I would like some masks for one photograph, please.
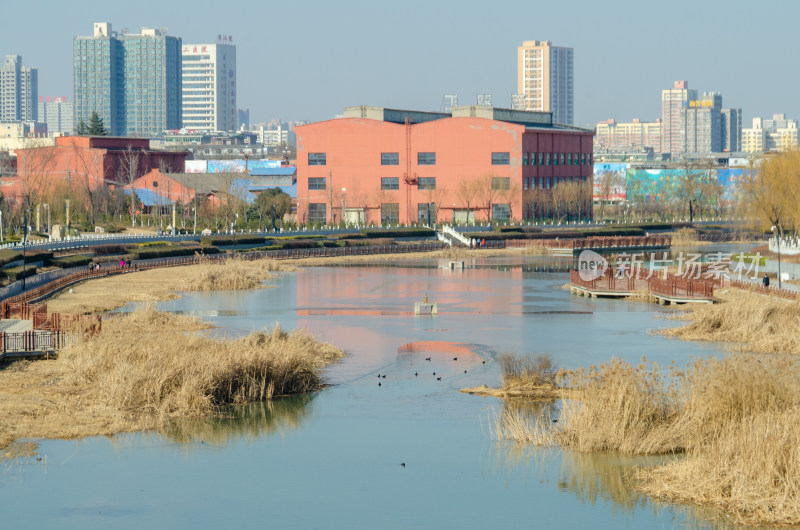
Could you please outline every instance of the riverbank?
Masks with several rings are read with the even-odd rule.
[[[235,258],[222,262],[213,262],[125,273],[83,282],[59,293],[46,301],[51,312],[71,314],[95,314],[115,310],[129,302],[156,302],[177,298],[179,292],[246,289],[266,287],[264,282],[272,278],[274,272],[295,271],[303,267],[355,264],[393,263],[400,259],[446,259],[453,260],[523,254],[525,249],[469,249],[454,247],[439,251],[396,254],[384,254],[279,260],[270,259],[250,260]]]
[[[267,400],[275,396],[308,392],[323,388],[322,369],[342,357],[343,352],[331,344],[320,342],[303,330],[288,332],[277,327],[270,331],[256,332],[235,340],[212,339],[201,332],[209,326],[198,319],[163,313],[149,308],[105,319],[102,332],[67,346],[54,361],[17,363],[0,371],[0,457],[19,456],[21,447],[14,440],[44,438],[74,438],[167,428],[177,419],[215,416],[227,405]]]
[[[800,302],[741,290],[733,288],[715,290],[715,296],[719,302],[714,304],[695,304],[687,311],[679,313],[672,318],[688,321],[686,326],[659,330],[659,334],[684,340],[724,342],[737,351],[771,354],[785,354],[800,355],[800,334],[797,326],[800,321]]]
[[[644,360],[638,367],[616,359],[588,369],[553,371],[549,365],[545,385],[553,388],[552,399],[562,399],[558,416],[544,415],[532,416],[509,400],[496,419],[493,431],[495,438],[542,446],[560,446],[584,453],[610,452],[628,455],[681,455],[665,464],[633,468],[626,475],[627,486],[663,500],[720,508],[737,524],[800,525],[800,425],[796,420],[800,412],[800,366],[796,357],[800,350],[796,334],[800,303],[731,289],[720,292],[721,304],[694,306],[680,316],[691,324],[658,333],[686,340],[726,341],[734,351],[746,351],[721,358],[696,359],[683,368],[674,364],[664,367]],[[519,397],[506,390],[526,386],[518,381],[521,370],[504,370],[503,387],[493,394],[499,397]],[[533,370],[529,378],[532,393],[523,403],[542,399],[542,375]]]
[[[235,257],[225,262],[208,262],[190,265],[129,272],[82,282],[58,293],[47,301],[50,312],[72,314],[94,314],[115,310],[129,302],[156,302],[176,298],[180,292],[251,289],[267,286],[263,283],[271,278],[276,271],[295,271],[294,264],[276,260],[246,260]]]

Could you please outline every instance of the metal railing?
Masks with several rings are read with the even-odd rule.
[[[63,331],[49,331],[45,332],[37,331],[16,332],[0,332],[0,355],[8,353],[54,352],[59,350],[81,337],[79,333],[71,333]]]
[[[798,292],[785,289],[781,289],[776,286],[764,287],[760,282],[752,282],[741,280],[732,280],[730,282],[730,286],[757,293],[784,298],[790,300],[797,300],[800,296]]]
[[[64,274],[57,278],[33,289],[6,298],[6,302],[11,304],[35,301],[42,298],[59,289],[71,284],[86,280],[125,272],[186,265],[204,262],[221,262],[231,258],[235,254],[214,254],[177,257],[155,258],[131,261],[127,268],[116,264],[106,265],[97,270],[87,270],[80,267],[77,271]],[[237,253],[235,256],[240,259],[250,260],[263,259],[297,259],[323,257],[330,257],[425,252],[440,250],[447,246],[442,243],[414,243],[416,244],[359,246],[347,247],[320,247]]]
[[[713,299],[714,287],[721,284],[721,280],[709,278],[692,279],[669,274],[665,277],[658,275],[654,275],[648,278],[642,278],[637,276],[619,275],[609,268],[602,276],[591,280],[587,280],[581,277],[579,271],[575,270],[570,271],[570,283],[577,286],[596,292],[627,292],[646,291],[651,293],[675,298],[694,299]]]

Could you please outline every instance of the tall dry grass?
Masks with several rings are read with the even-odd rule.
[[[671,246],[676,247],[697,247],[700,243],[697,230],[690,228],[682,228],[675,231],[671,235]]]
[[[244,290],[264,287],[264,281],[273,278],[272,272],[279,271],[296,270],[291,264],[272,259],[247,260],[239,256],[235,256],[223,261],[213,261],[209,260],[204,262],[183,280],[181,287],[186,291]]]
[[[551,392],[556,388],[556,369],[550,356],[542,355],[530,357],[519,357],[509,354],[501,354],[498,359],[500,364],[503,384],[502,389],[506,391],[532,391],[541,390]]]
[[[695,304],[690,311],[681,314],[677,317],[691,322],[687,326],[662,330],[661,334],[686,340],[701,341],[728,341],[735,349],[760,353],[779,354],[783,353],[800,354],[800,301],[794,301],[731,289],[715,292],[720,304]]]
[[[583,452],[613,452],[636,455],[683,454],[682,458],[661,466],[638,468],[632,477],[634,486],[654,496],[722,508],[738,522],[758,524],[800,524],[800,390],[800,364],[791,356],[758,357],[739,353],[723,359],[695,359],[684,370],[672,365],[665,370],[644,361],[638,367],[617,360],[584,370],[561,372],[558,376],[560,388],[572,392],[572,398],[563,400],[557,423],[539,418],[527,425],[514,413],[499,415],[494,430],[495,437],[545,445],[557,444]]]
[[[318,342],[305,331],[299,330],[289,333],[276,325],[270,332],[256,332],[234,340],[215,340],[203,334],[182,332],[202,324],[190,317],[178,316],[146,308],[121,317],[108,319],[104,324],[102,332],[67,347],[60,353],[58,362],[66,366],[65,383],[90,391],[94,401],[137,414],[154,414],[163,419],[207,414],[216,411],[219,406],[266,400],[274,396],[317,390],[323,386],[319,370],[342,356],[342,352],[331,345]]]
[[[262,401],[277,396],[323,389],[322,369],[342,356],[342,351],[332,345],[320,342],[303,330],[288,332],[276,326],[269,332],[258,332],[233,340],[211,338],[201,332],[207,326],[197,319],[159,312],[149,308],[106,319],[101,332],[64,348],[56,361],[35,363],[13,370],[0,370],[0,449],[20,438],[69,438],[164,427],[179,419],[220,415],[228,405]]]

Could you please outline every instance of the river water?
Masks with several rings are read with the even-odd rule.
[[[276,528],[671,528],[724,526],[724,518],[715,513],[651,501],[632,492],[622,482],[626,466],[648,462],[611,455],[584,455],[562,450],[524,447],[491,439],[492,418],[505,406],[500,400],[459,393],[459,388],[499,383],[498,353],[550,354],[558,366],[570,368],[598,363],[615,356],[637,364],[642,356],[662,364],[720,352],[715,345],[680,342],[653,335],[650,330],[680,324],[666,318],[673,310],[636,302],[579,298],[563,288],[569,275],[558,271],[568,264],[553,258],[505,258],[467,259],[465,270],[449,270],[446,260],[397,261],[388,266],[319,267],[278,275],[265,289],[243,292],[193,293],[160,305],[160,309],[197,315],[219,327],[214,332],[231,337],[278,323],[288,328],[303,327],[345,349],[348,357],[326,371],[331,387],[319,393],[237,408],[224,420],[184,422],[165,433],[137,433],[72,441],[44,440],[39,446],[40,463],[34,459],[5,462],[0,475],[0,528],[225,528],[234,526]],[[440,311],[437,316],[414,316],[413,307],[427,295]]]

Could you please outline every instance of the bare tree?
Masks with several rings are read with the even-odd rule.
[[[31,139],[24,143],[25,147],[17,152],[17,175],[19,180],[18,197],[21,205],[24,210],[30,209],[44,197],[49,191],[56,160],[56,153],[54,148],[50,146],[44,146],[41,141]]]
[[[696,163],[684,158],[682,165],[682,170],[679,177],[678,188],[678,196],[684,205],[688,208],[689,222],[692,223],[698,206],[702,199],[703,172],[699,171]]]
[[[463,179],[458,182],[456,193],[458,199],[462,204],[466,206],[467,212],[467,222],[470,218],[470,213],[477,202],[477,198],[481,184],[478,179]]]
[[[134,150],[132,146],[128,145],[127,149],[122,152],[119,158],[120,161],[116,176],[117,180],[125,186],[132,184],[137,179],[142,175],[141,167],[142,155],[140,151]]]

